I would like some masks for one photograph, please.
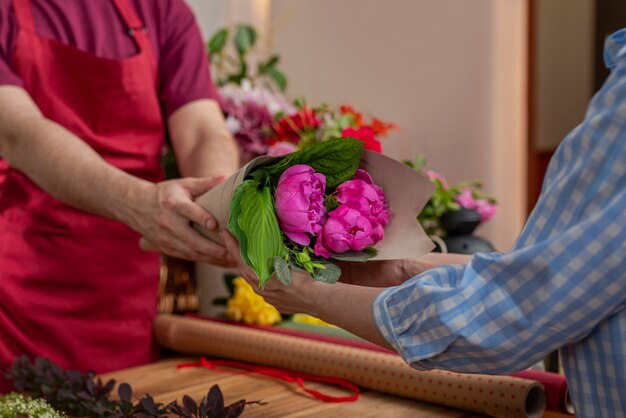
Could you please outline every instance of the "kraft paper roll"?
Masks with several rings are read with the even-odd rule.
[[[411,368],[397,354],[352,346],[289,335],[259,328],[246,327],[209,320],[160,314],[155,323],[156,340],[164,347],[184,353],[205,355],[226,358],[294,370],[306,373],[346,379],[364,388],[423,401],[500,417],[541,417],[545,409],[545,393],[542,385],[536,382],[509,376],[469,375],[436,370],[424,372]]]

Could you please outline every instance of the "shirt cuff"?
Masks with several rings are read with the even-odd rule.
[[[375,299],[372,306],[374,319],[379,330],[387,342],[406,360],[403,354],[404,350],[396,335],[394,328],[393,321],[387,307],[387,301],[394,288],[390,288],[381,292]]]
[[[408,364],[415,368],[424,370],[433,368],[432,362],[423,360],[434,357],[446,351],[450,345],[457,337],[455,332],[457,327],[455,323],[466,319],[457,317],[451,324],[446,314],[451,304],[450,300],[443,303],[440,299],[445,295],[449,297],[451,293],[457,293],[460,289],[452,290],[450,286],[445,283],[454,278],[464,270],[461,266],[446,266],[430,270],[413,278],[401,285],[387,289],[380,293],[374,301],[372,306],[375,323],[383,336]]]
[[[15,86],[19,87],[24,88],[24,85],[22,80],[18,76],[11,74],[0,74],[0,86],[10,85],[11,86]]]
[[[213,91],[203,92],[200,91],[178,95],[172,94],[168,100],[164,104],[165,116],[167,117],[171,116],[174,112],[185,105],[190,103],[194,101],[207,99],[208,100],[215,100],[221,108],[221,99],[217,91]]]

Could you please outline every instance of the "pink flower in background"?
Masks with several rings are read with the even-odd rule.
[[[446,180],[444,176],[441,174],[433,170],[430,170],[430,169],[425,171],[426,176],[430,179],[438,179],[442,184],[443,189],[446,190],[448,189],[448,185]]]
[[[455,201],[460,205],[465,208],[470,209],[474,209],[476,205],[471,189],[467,188],[463,188],[465,189],[462,189],[459,195],[455,197]]]
[[[497,204],[490,202],[486,199],[477,199],[475,198],[470,188],[463,188],[460,193],[455,199],[458,204],[467,209],[474,210],[479,213],[481,217],[481,221],[486,221],[492,218],[497,212]]]
[[[280,156],[292,153],[297,150],[297,146],[290,142],[278,142],[273,144],[268,147],[267,154],[269,156]]]
[[[227,126],[235,138],[244,159],[250,159],[256,156],[264,154],[267,150],[267,145],[269,137],[266,131],[267,127],[271,126],[273,120],[272,116],[266,107],[254,101],[237,102],[236,100],[229,98],[222,99],[222,108],[226,115]]]
[[[362,127],[358,129],[351,128],[347,128],[342,131],[342,137],[350,137],[358,139],[364,142],[364,149],[380,153],[382,152],[382,146],[380,142],[376,137],[373,130],[368,127]]]
[[[271,129],[274,122],[274,117],[278,112],[290,113],[295,112],[296,108],[288,103],[284,96],[272,93],[257,87],[253,87],[249,80],[243,80],[241,86],[233,84],[228,84],[220,88],[220,94],[222,98],[221,105],[225,114],[227,127],[236,139],[244,161],[266,154],[271,137]]]
[[[497,205],[494,203],[492,203],[485,199],[477,199],[475,202],[475,206],[474,210],[476,210],[480,215],[483,222],[488,220],[495,216],[497,212]]]
[[[220,88],[220,94],[222,98],[232,100],[238,106],[248,102],[254,102],[266,108],[274,116],[279,113],[291,114],[297,111],[296,107],[291,104],[283,95],[270,92],[266,89],[259,86],[253,86],[250,80],[244,79],[240,85],[229,83]]]
[[[308,165],[301,164],[290,167],[284,171],[280,177],[275,194],[275,204],[276,212],[281,228],[288,238],[301,245],[310,245],[310,234],[314,235],[320,232],[325,219],[326,209],[324,205],[326,180],[324,175],[316,172]]]
[[[383,227],[380,223],[372,222],[357,210],[341,204],[338,208],[330,212],[320,235],[318,235],[314,250],[315,254],[322,257],[327,258],[331,257],[331,252],[338,253],[343,253],[347,251],[361,251],[366,247],[374,245],[382,239],[384,235]]]
[[[341,184],[337,188],[337,199],[339,203],[353,209],[358,210],[361,215],[367,217],[371,222],[375,222],[384,226],[388,224],[389,216],[388,205],[384,193],[381,188],[374,183],[372,178],[369,173],[364,170],[358,169],[352,179]]]

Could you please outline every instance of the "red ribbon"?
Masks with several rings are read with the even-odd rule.
[[[204,367],[219,372],[222,370],[217,370],[217,366],[236,368],[242,369],[250,373],[255,373],[283,380],[291,383],[295,383],[306,392],[318,399],[327,402],[352,402],[359,399],[360,389],[355,385],[343,379],[333,377],[319,376],[272,367],[252,365],[247,363],[225,360],[214,360],[210,361],[205,358],[201,358],[200,362],[180,364],[176,366],[179,369]],[[338,397],[324,394],[316,390],[305,387],[304,382],[305,380],[330,384],[343,388],[354,393],[352,396]]]

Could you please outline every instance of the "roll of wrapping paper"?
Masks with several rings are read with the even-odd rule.
[[[454,373],[445,371],[418,371],[410,367],[395,353],[364,343],[351,342],[346,345],[339,343],[340,339],[330,337],[318,338],[314,336],[308,338],[283,331],[275,331],[270,327],[253,327],[198,318],[167,315],[160,315],[155,322],[156,340],[164,347],[184,353],[218,357],[293,370],[311,374],[336,377],[348,380],[363,388],[437,404],[502,417],[541,417],[545,409],[545,392],[540,383],[509,376],[496,376]]]
[[[530,370],[525,370],[516,373],[512,373],[511,376],[527,379],[540,382],[544,387],[546,394],[546,401],[547,409],[559,411],[566,413],[573,414],[574,410],[569,393],[568,386],[565,376],[560,374],[555,373]]]

